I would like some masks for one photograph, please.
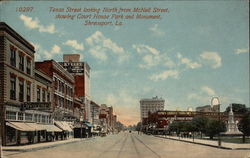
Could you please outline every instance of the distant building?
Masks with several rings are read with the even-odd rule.
[[[213,105],[215,106],[208,105],[204,105],[206,106],[201,106],[196,108],[196,111],[199,112],[219,112],[219,105]]]
[[[93,125],[100,125],[99,114],[100,116],[100,106],[98,104],[93,101],[91,101],[91,113],[92,121]]]
[[[143,119],[148,117],[148,112],[153,113],[160,110],[164,110],[164,106],[165,100],[161,98],[158,98],[157,96],[150,99],[141,99],[140,102],[140,108],[141,116],[141,120],[143,120]]]
[[[75,96],[80,98],[83,100],[84,104],[85,112],[86,112],[84,117],[86,122],[87,121],[93,123],[91,113],[91,108],[90,101],[91,103],[90,90],[90,67],[87,62],[81,62],[80,59],[80,54],[64,54],[63,57],[64,62],[59,62],[60,65],[72,75],[74,76],[75,84]]]

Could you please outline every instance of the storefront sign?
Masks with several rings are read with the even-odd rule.
[[[51,103],[49,102],[26,102],[22,104],[21,105],[21,109],[22,111],[27,110],[50,110],[51,106]]]

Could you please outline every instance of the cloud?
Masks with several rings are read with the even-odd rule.
[[[176,70],[169,70],[165,71],[161,72],[163,73],[153,74],[153,75],[149,77],[149,79],[155,81],[164,80],[170,77],[175,78],[173,79],[177,79],[179,76],[179,72]]]
[[[53,46],[50,51],[44,50],[42,54],[42,55],[39,56],[43,56],[45,60],[46,59],[52,59],[54,55],[61,54],[62,54],[61,49],[58,45],[53,45]]]
[[[140,44],[139,45],[135,45],[131,46],[135,49],[136,49],[137,53],[149,53],[154,55],[158,55],[161,53],[156,49],[147,45]]]
[[[84,48],[83,43],[79,43],[75,40],[67,40],[67,41],[63,43],[63,44],[71,47],[75,49],[76,50],[82,50],[83,52]]]
[[[215,91],[207,86],[203,86],[202,88],[201,86],[201,90],[207,94],[211,96],[214,96],[215,95]]]
[[[220,60],[222,60],[220,56],[219,56],[217,52],[212,52],[204,51],[201,55],[200,53],[200,57],[208,64],[213,68],[218,68],[222,65],[222,61]]]
[[[172,67],[176,64],[167,56],[167,53],[163,54],[161,54],[161,52],[155,48],[151,47],[147,45],[141,44],[137,44],[139,45],[134,44],[132,47],[135,49],[138,54],[142,56],[142,59],[143,63],[139,64],[139,67],[142,68],[146,68],[148,69],[155,66],[159,65],[163,65],[168,67]]]
[[[46,32],[52,34],[56,33],[55,25],[53,24],[47,26],[41,25],[39,20],[38,19],[38,18],[33,19],[32,17],[26,16],[22,14],[19,17],[24,23],[25,26],[30,29],[38,29],[39,32]]]
[[[249,48],[244,48],[240,49],[236,49],[235,51],[235,55],[236,54],[249,53]]]
[[[202,66],[200,63],[196,62],[192,62],[191,59],[190,59],[183,57],[182,56],[179,52],[177,55],[177,58],[179,58],[181,64],[187,65],[186,66],[186,68],[194,69],[199,68]]]
[[[129,54],[125,49],[119,46],[114,42],[110,39],[105,37],[102,32],[98,31],[97,31],[89,37],[85,39],[86,42],[90,48],[89,51],[91,55],[97,59],[104,61],[108,59],[108,55],[110,55],[118,57],[118,62],[121,63],[129,58],[130,55]]]
[[[164,36],[165,34],[165,32],[160,29],[158,24],[154,24],[153,26],[148,29],[155,35],[158,36]]]

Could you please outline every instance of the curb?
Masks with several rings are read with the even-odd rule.
[[[207,144],[203,143],[195,142],[184,140],[172,138],[167,137],[155,136],[156,137],[168,139],[173,140],[184,142],[194,144],[202,145],[216,148],[230,150],[250,150],[250,148],[234,148],[226,147],[222,146],[220,147],[216,145]]]
[[[16,148],[10,149],[4,149],[4,148],[1,150],[6,151],[10,151],[23,152],[27,152],[39,150],[43,149],[56,147],[62,145],[70,144],[79,142],[89,140],[94,138],[89,138],[85,139],[83,139],[67,142],[55,144],[48,145],[50,144],[44,146],[36,147],[25,149],[14,149]]]

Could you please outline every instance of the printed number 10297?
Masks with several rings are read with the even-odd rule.
[[[17,7],[16,10],[16,12],[32,12],[34,8],[35,7]]]

